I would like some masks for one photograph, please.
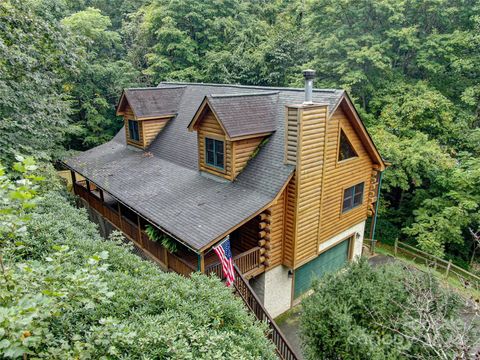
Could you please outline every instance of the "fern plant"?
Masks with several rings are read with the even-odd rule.
[[[157,229],[150,225],[147,225],[145,231],[145,232],[150,240],[155,242],[159,242],[163,247],[165,247],[168,252],[173,254],[174,253],[178,251],[178,247],[176,241],[164,234],[160,233]]]

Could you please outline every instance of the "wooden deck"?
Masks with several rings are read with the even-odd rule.
[[[93,184],[89,183],[90,191],[87,187],[87,182],[83,180],[75,182],[73,187],[75,194],[83,199],[105,219],[120,231],[149,257],[166,270],[175,272],[184,276],[188,276],[192,273],[200,270],[198,254],[187,248],[179,244],[178,250],[174,253],[168,252],[162,244],[150,240],[144,231],[145,227],[149,222],[125,208],[112,197],[98,189],[97,190]],[[265,271],[265,267],[260,261],[261,256],[260,247],[254,247],[244,252],[240,252],[239,248],[232,244],[232,250],[234,257],[234,262],[245,277],[250,278],[259,274]],[[216,255],[213,250],[205,256],[205,273],[209,274],[213,273],[222,278],[223,276],[221,266]]]

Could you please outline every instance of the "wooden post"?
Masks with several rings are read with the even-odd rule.
[[[137,218],[138,234],[138,242],[142,248],[144,247],[143,244],[143,240],[142,235],[141,224],[140,217],[137,213]]]
[[[205,267],[204,254],[202,253],[203,254],[198,254],[197,261],[197,268],[199,272],[204,273],[205,273]]]
[[[445,278],[448,278],[450,269],[451,267],[452,262],[450,259],[449,261],[446,269]]]
[[[399,239],[396,239],[394,245],[394,254],[395,258],[397,256],[398,240]]]
[[[106,202],[105,201],[104,198],[104,194],[103,190],[99,188],[98,190],[99,190],[101,201],[102,199],[102,203]]]
[[[117,200],[117,207],[119,216],[120,226],[120,227],[123,232],[123,225],[122,216],[120,203]]]
[[[167,270],[169,269],[169,259],[168,261],[169,257],[168,256],[169,254],[166,248],[162,246],[163,248],[164,253],[165,263]]]
[[[75,186],[76,182],[76,175],[74,171],[72,170],[70,170],[71,175],[72,187],[73,192],[76,196]]]

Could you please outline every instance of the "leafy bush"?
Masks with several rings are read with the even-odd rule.
[[[55,191],[41,194],[36,207],[30,211],[26,233],[7,243],[3,250],[6,268],[0,280],[0,358],[18,358],[25,356],[39,358],[80,358],[219,359],[229,358],[248,359],[275,359],[273,347],[264,335],[266,328],[245,311],[240,300],[216,278],[195,274],[189,279],[170,273],[163,273],[153,264],[137,257],[122,242],[118,233],[107,241],[100,237],[94,224],[89,221],[85,211],[76,208],[59,193]]]
[[[438,282],[432,275],[394,265],[388,265],[372,268],[364,258],[357,263],[350,264],[344,272],[328,275],[314,285],[315,293],[302,302],[301,333],[308,359],[402,359],[406,358],[427,359],[438,359],[467,358],[473,344],[478,338],[478,329],[471,324],[466,325],[459,313],[461,306],[460,298],[455,294],[441,287]]]

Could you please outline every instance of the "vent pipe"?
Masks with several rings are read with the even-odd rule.
[[[313,104],[312,98],[313,90],[313,80],[315,77],[315,71],[311,69],[306,69],[308,70],[303,70],[303,75],[305,79],[305,100],[303,104],[310,105],[308,104]]]

